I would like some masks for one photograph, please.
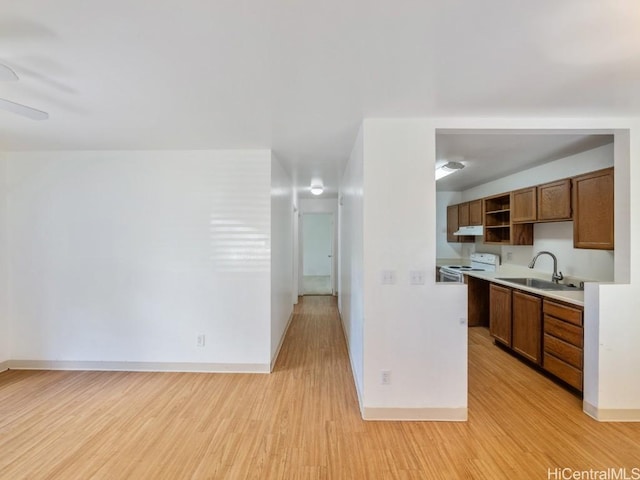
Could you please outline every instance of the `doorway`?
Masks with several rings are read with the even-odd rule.
[[[333,213],[303,213],[302,218],[302,295],[334,295],[333,246],[334,221]]]

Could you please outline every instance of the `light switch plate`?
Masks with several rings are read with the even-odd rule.
[[[381,274],[381,283],[384,285],[391,285],[396,283],[396,271],[392,270],[384,270]]]
[[[423,270],[412,270],[414,271],[410,271],[410,284],[413,285],[424,285],[426,281],[426,272]]]

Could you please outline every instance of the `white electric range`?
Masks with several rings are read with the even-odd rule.
[[[485,253],[472,253],[470,257],[470,265],[451,265],[441,266],[439,270],[439,282],[453,282],[462,283],[464,280],[464,272],[473,271],[488,271],[492,272],[496,270],[500,263],[500,256],[495,254]]]

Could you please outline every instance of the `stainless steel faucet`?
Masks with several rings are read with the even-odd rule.
[[[553,267],[552,282],[557,283],[564,278],[562,273],[557,271],[557,260],[556,256],[552,253],[548,251],[539,251],[534,257],[527,267],[534,268],[536,261],[540,255],[545,254],[550,255],[553,260]]]

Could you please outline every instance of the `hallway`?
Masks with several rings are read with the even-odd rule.
[[[470,380],[469,421],[465,423],[427,422],[366,422],[361,419],[344,339],[333,297],[301,297],[273,374],[217,374],[43,371],[8,371],[0,374],[0,479],[85,479],[94,478],[171,479],[202,478],[227,479],[287,479],[307,478],[330,479],[467,479],[545,479],[549,468],[599,469],[627,467],[629,476],[632,468],[640,466],[640,424],[602,424],[581,413],[580,400],[493,345],[484,328],[470,328]]]

